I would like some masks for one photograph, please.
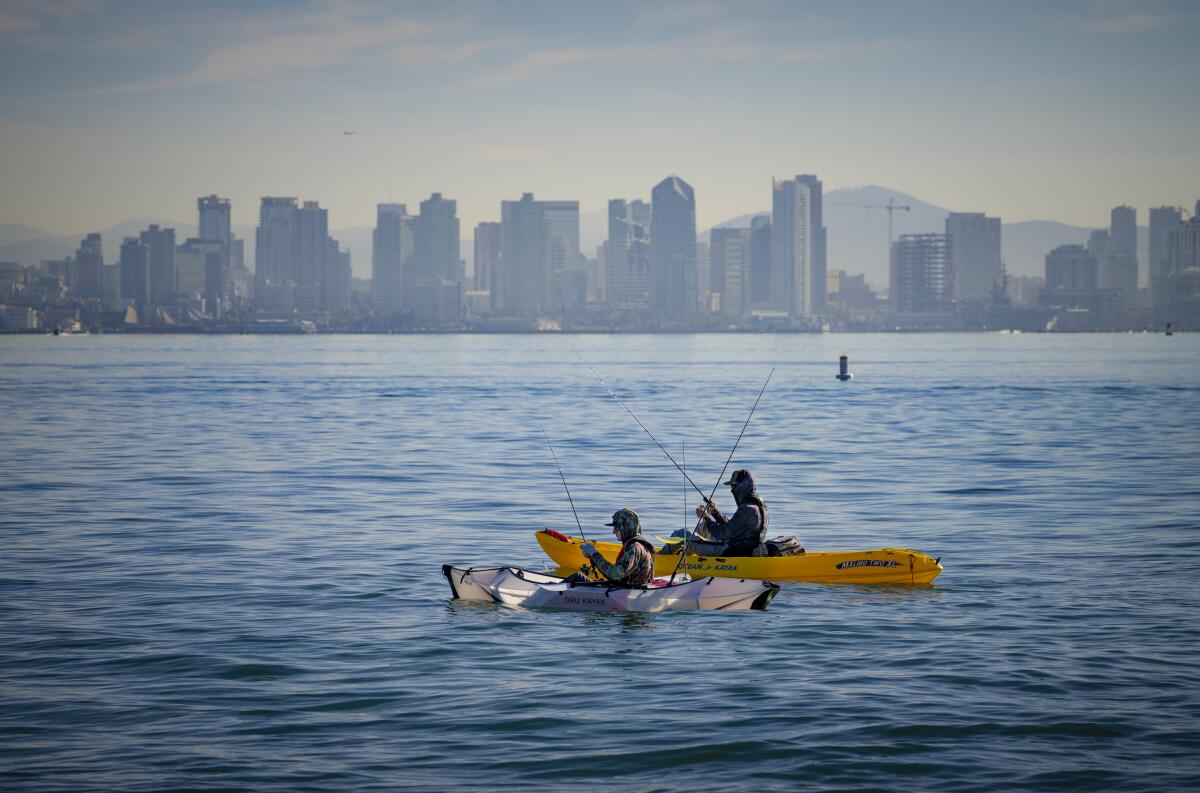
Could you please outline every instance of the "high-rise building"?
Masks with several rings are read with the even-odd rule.
[[[1149,209],[1149,224],[1148,259],[1146,271],[1147,282],[1152,296],[1154,292],[1154,284],[1163,275],[1164,266],[1168,256],[1168,235],[1171,230],[1177,229],[1182,222],[1182,212],[1178,207],[1162,206]]]
[[[770,308],[771,246],[771,217],[767,215],[758,215],[751,218],[749,264],[749,304],[751,308]]]
[[[559,309],[566,311],[577,311],[583,307],[586,284],[579,239],[580,233],[579,206],[578,201],[544,201],[549,247],[549,262],[553,281],[554,299]]]
[[[711,233],[710,244],[710,290],[713,297],[713,310],[725,316],[738,317],[746,313],[748,308],[747,289],[749,278],[749,257],[752,232],[750,228],[714,228]]]
[[[150,301],[150,247],[137,238],[126,237],[121,246],[119,264],[120,298],[131,302],[139,309]]]
[[[652,211],[650,240],[651,258],[650,287],[650,306],[661,315],[670,318],[683,318],[695,315],[698,307],[695,202],[694,189],[678,176],[669,176],[653,188],[651,202]]]
[[[342,262],[335,246],[331,248],[328,230],[328,212],[315,201],[306,201],[298,208],[295,198],[263,197],[257,239],[256,303],[259,309],[268,313],[289,314],[294,311],[309,313],[331,308],[329,304],[331,282],[328,272],[331,268],[338,271]],[[228,246],[221,245],[228,258]]]
[[[198,295],[203,298],[207,311],[215,317],[220,315],[222,308],[222,299],[225,294],[225,245],[218,239],[188,238],[176,251],[177,293],[181,295]]]
[[[411,222],[404,204],[387,203],[377,205],[377,223],[373,233],[372,266],[372,298],[376,308],[384,318],[390,317],[402,311],[404,306],[404,290],[405,266],[412,253],[413,247]]]
[[[815,260],[820,250],[820,234],[817,223],[820,183],[815,177],[799,176],[791,180],[773,180],[773,201],[771,227],[771,264],[770,281],[771,307],[795,317],[810,317],[818,308],[817,301],[823,300],[825,281],[824,267]]]
[[[476,291],[485,291],[489,293],[487,307],[492,310],[496,310],[499,287],[498,280],[501,269],[502,224],[498,222],[480,222],[474,229],[474,287]]]
[[[103,280],[104,270],[101,241],[101,235],[97,233],[90,233],[82,240],[75,254],[75,260],[79,269],[79,296],[85,299],[100,298],[104,296]]]
[[[580,256],[580,222],[578,201],[544,201],[550,246],[551,271],[557,272],[567,268],[578,268]]]
[[[296,214],[296,234],[294,272],[295,290],[295,308],[302,312],[309,313],[320,310],[323,306],[322,292],[328,253],[328,212],[315,201],[305,201]]]
[[[227,248],[231,248],[233,238],[231,230],[231,207],[229,199],[220,198],[214,194],[197,200],[199,220],[198,227],[198,239],[218,240],[224,243]]]
[[[1088,253],[1095,257],[1098,261],[1109,255],[1111,251],[1111,241],[1108,229],[1096,229],[1091,232],[1086,247]]]
[[[1132,207],[1122,205],[1111,210],[1110,234],[1111,244],[1111,252],[1120,256],[1125,256],[1135,261],[1137,257],[1137,232],[1136,209]]]
[[[407,270],[411,285],[407,292],[411,302],[406,305],[416,323],[423,326],[443,326],[456,323],[461,319],[461,294],[464,277],[463,265],[460,255],[460,227],[456,212],[456,201],[444,199],[440,193],[433,193],[430,198],[421,202],[419,216],[413,220],[414,240],[413,254]],[[448,297],[449,291],[458,291],[458,297]]]
[[[1063,245],[1055,248],[1045,256],[1045,286],[1047,290],[1095,290],[1099,288],[1099,269],[1097,259],[1081,245]]]
[[[420,213],[414,222],[414,244],[412,265],[410,269],[413,278],[461,279],[463,275],[460,254],[460,231],[459,220],[456,215],[456,201],[444,199],[440,193],[433,193],[430,198],[420,202]]]
[[[890,268],[890,299],[893,309],[898,312],[916,312],[936,310],[944,307],[949,299],[948,242],[945,234],[905,234],[892,244]]]
[[[519,201],[501,201],[501,233],[502,241],[500,290],[501,310],[507,315],[534,318],[554,312],[554,302],[552,274],[550,267],[550,242],[548,225],[545,214],[545,202],[535,200],[532,193],[525,193]]]
[[[244,270],[242,241],[235,238],[232,233],[231,222],[231,205],[229,199],[220,198],[215,195],[197,198],[198,218],[198,239],[215,241],[221,243],[223,254],[219,279],[215,284],[219,289],[215,294],[206,289],[211,299],[223,304],[235,293],[235,283],[243,283],[249,275]],[[214,309],[214,316],[219,314],[219,309]]]
[[[161,229],[156,225],[150,225],[148,229],[139,234],[140,241],[148,246],[150,253],[150,302],[159,305],[169,305],[174,302],[177,294],[175,253],[176,249],[175,229]]]
[[[648,306],[649,243],[652,214],[651,205],[640,200],[611,199],[608,205],[608,237],[605,248],[605,280],[608,304],[617,308],[642,308]]]
[[[824,310],[827,266],[827,230],[823,223],[823,186],[821,180],[812,174],[797,175],[796,180],[810,186],[811,224],[813,238],[811,274],[811,303],[813,312]]]
[[[1200,331],[1200,217],[1194,217],[1168,232],[1168,248],[1165,269],[1158,283],[1158,292],[1155,296],[1154,312],[1157,321],[1170,322],[1177,328]]]
[[[1003,287],[1003,269],[1001,255],[1001,222],[999,218],[989,217],[982,213],[970,213],[950,212],[945,221],[945,231],[948,243],[948,261],[951,298],[956,300],[981,302],[990,300],[996,290]]]
[[[256,282],[259,290],[268,285],[282,286],[288,282],[295,282],[295,264],[297,233],[297,199],[293,197],[262,197],[256,239]]]
[[[1168,240],[1165,275],[1173,275],[1181,273],[1187,270],[1195,270],[1200,269],[1200,217],[1194,217],[1168,232]]]
[[[328,311],[349,306],[351,301],[352,281],[352,265],[350,251],[341,251],[338,241],[332,238],[326,238],[326,253],[322,276],[322,307]]]

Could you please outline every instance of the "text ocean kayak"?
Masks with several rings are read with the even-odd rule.
[[[656,612],[672,610],[764,610],[780,589],[776,585],[762,581],[707,577],[665,586],[638,588],[614,587],[606,583],[568,583],[561,578],[514,567],[482,568],[455,567],[447,564],[441,568],[456,599],[501,603],[513,606],[591,611],[636,612]]]
[[[898,547],[862,551],[810,552],[788,556],[766,557],[704,557],[688,554],[678,569],[693,578],[704,576],[755,579],[765,581],[862,584],[910,585],[931,583],[943,569],[938,560],[918,551]],[[579,546],[582,540],[547,529],[536,532],[537,541],[547,555],[562,568],[576,570],[586,563]],[[669,554],[655,554],[655,576],[670,577],[680,557]],[[593,541],[593,545],[608,561],[614,561],[621,547],[618,543]]]

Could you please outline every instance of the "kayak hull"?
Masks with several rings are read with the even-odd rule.
[[[931,583],[943,570],[938,560],[918,551],[900,548],[883,548],[874,550],[829,552],[808,552],[798,555],[775,557],[706,557],[688,554],[678,569],[692,578],[707,576],[754,579],[763,581],[895,585],[922,585]],[[577,570],[586,563],[579,547],[583,540],[542,529],[535,534],[537,541],[547,555],[562,568]],[[655,554],[655,576],[670,577],[675,570],[680,556],[669,554]],[[596,549],[609,561],[615,561],[621,545],[609,542],[592,542]]]
[[[763,581],[708,577],[659,587],[632,588],[614,587],[604,583],[569,584],[561,578],[514,567],[485,568],[459,567],[447,564],[441,568],[455,599],[488,602],[528,608],[548,608],[580,611],[645,612],[711,610],[733,611],[765,609],[779,591],[778,586]]]

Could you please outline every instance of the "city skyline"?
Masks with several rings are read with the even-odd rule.
[[[1002,8],[940,4],[921,8],[805,6],[782,3],[621,4],[603,9],[533,3],[508,11],[483,4],[381,7],[359,2],[263,4],[247,9],[210,4],[11,3],[0,10],[0,97],[4,102],[0,220],[72,235],[152,212],[166,218],[190,218],[196,196],[218,194],[232,201],[234,223],[251,224],[261,195],[317,196],[340,227],[373,225],[376,204],[444,193],[457,199],[464,229],[496,220],[498,201],[525,193],[579,201],[582,212],[602,211],[612,196],[643,195],[664,174],[678,174],[695,188],[697,229],[764,208],[765,180],[820,173],[827,192],[856,184],[898,184],[941,206],[1003,217],[1007,223],[1037,218],[1094,227],[1117,206],[1193,206],[1200,156],[1187,138],[1200,124],[1200,103],[1185,101],[1197,58],[1198,11],[1186,3],[1007,4]]]

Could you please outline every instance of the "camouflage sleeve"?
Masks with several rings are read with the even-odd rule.
[[[615,564],[609,562],[597,551],[590,555],[589,559],[595,569],[611,582],[620,582],[627,574],[633,550],[638,546],[632,542],[631,545],[625,548],[618,557]]]

